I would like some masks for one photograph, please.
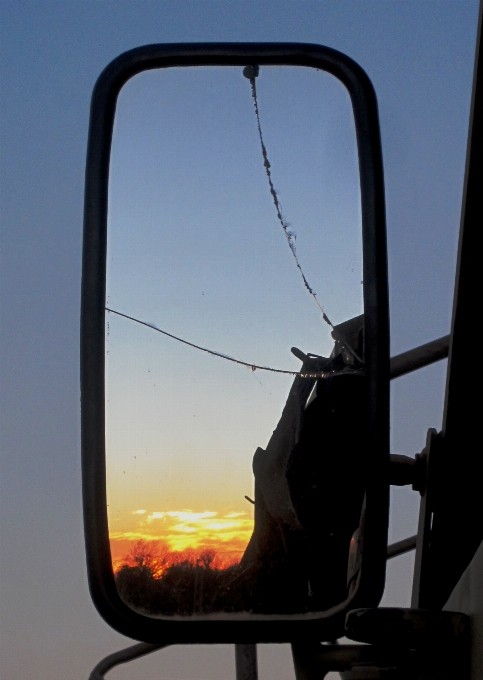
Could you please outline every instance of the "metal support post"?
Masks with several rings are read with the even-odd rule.
[[[235,647],[236,673],[236,680],[258,680],[257,653],[257,648],[256,644],[236,644]]]

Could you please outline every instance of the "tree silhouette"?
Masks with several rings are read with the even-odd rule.
[[[233,603],[226,595],[226,588],[233,579],[238,568],[237,564],[222,568],[215,568],[217,554],[213,549],[207,549],[198,554],[174,553],[158,543],[140,540],[135,542],[115,576],[118,591],[123,600],[134,608],[154,614],[172,615],[177,614],[189,615],[219,611],[233,610]],[[237,603],[237,611],[243,603]]]

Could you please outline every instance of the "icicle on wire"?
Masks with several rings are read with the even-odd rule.
[[[283,229],[286,239],[302,278],[305,286],[309,293],[313,298],[322,314],[322,318],[332,329],[333,333],[333,337],[343,344],[348,351],[353,356],[361,363],[364,363],[351,346],[347,344],[337,331],[319,301],[315,292],[308,282],[296,253],[295,240],[295,236],[289,229],[289,224],[283,216],[280,202],[274,187],[270,169],[271,165],[269,161],[267,152],[262,133],[255,80],[258,75],[259,70],[258,66],[250,66],[245,68],[244,74],[249,80],[251,86],[258,131],[265,170],[268,180],[270,192],[275,206],[277,217]]]

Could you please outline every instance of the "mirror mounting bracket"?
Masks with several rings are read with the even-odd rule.
[[[369,643],[362,645],[323,645],[319,643],[293,644],[292,649],[297,680],[321,680],[329,671],[339,671],[343,680],[374,680],[391,677],[401,680],[451,680],[456,677],[466,680],[469,676],[469,617],[464,614],[446,611],[396,608],[376,608],[372,609],[357,609],[348,613],[345,626],[347,638],[358,642]]]
[[[419,492],[422,497],[426,496],[429,485],[434,493],[439,484],[439,478],[441,477],[440,464],[440,460],[444,452],[444,439],[442,431],[438,433],[436,429],[430,428],[427,433],[425,448],[413,458],[405,455],[393,454],[390,455],[389,483],[396,486],[412,485],[412,489]],[[431,455],[431,466],[430,463],[430,453]]]
[[[425,490],[427,478],[427,453],[425,449],[420,453],[416,454],[414,458],[405,455],[395,454],[390,454],[389,482],[391,486],[402,486],[411,485],[413,490],[418,491],[422,496]]]

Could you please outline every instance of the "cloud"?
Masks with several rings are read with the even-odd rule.
[[[170,527],[171,531],[185,533],[197,533],[198,529],[196,527],[185,525],[187,524],[177,524],[175,525]]]
[[[157,519],[164,519],[167,513],[163,512],[154,512],[150,514],[149,514],[147,518],[147,521],[150,522]]]
[[[200,550],[211,549],[219,553],[235,552],[242,554],[251,536],[253,529],[253,519],[245,512],[230,512],[222,514],[215,511],[194,512],[189,508],[179,510],[155,511],[147,515],[147,523],[143,518],[142,522],[126,531],[117,531],[110,534],[111,541],[135,541],[141,539],[163,543],[170,551]],[[147,513],[140,511],[133,511],[133,515],[143,515]]]
[[[132,512],[132,514],[137,515],[142,515],[146,513],[146,510],[142,509],[140,509]]]
[[[184,510],[182,511],[170,511],[166,513],[169,517],[177,518],[179,520],[187,522],[196,522],[208,518],[214,517],[218,514],[217,512],[209,511],[195,513],[190,510]]]

